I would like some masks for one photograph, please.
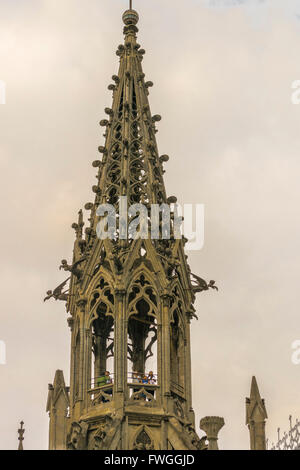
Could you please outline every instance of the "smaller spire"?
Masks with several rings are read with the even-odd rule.
[[[83,212],[81,209],[78,213],[78,223],[76,223],[72,224],[72,228],[75,230],[76,236],[77,239],[81,239],[83,235],[83,231],[82,230],[84,226],[83,216]]]
[[[24,450],[23,448],[23,444],[25,429],[23,427],[24,423],[22,420],[20,423],[20,428],[18,430],[19,438],[18,436],[19,443],[18,450]]]
[[[253,420],[254,411],[256,411],[256,406],[259,410],[259,414],[262,419],[267,419],[267,414],[265,406],[265,401],[261,397],[255,376],[253,376],[252,379],[251,383],[250,398],[246,398],[247,410],[247,424],[246,422],[247,425],[252,418]]]
[[[251,450],[266,450],[265,423],[267,418],[268,418],[264,399],[262,399],[258,388],[257,382],[254,376],[252,378],[250,394],[250,398],[246,398],[246,426],[247,424],[249,429],[250,435],[250,446]]]
[[[256,377],[254,375],[252,378],[250,394],[250,399],[260,400],[261,399],[260,394],[257,383]]]

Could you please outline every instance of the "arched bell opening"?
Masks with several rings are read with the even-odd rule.
[[[91,325],[92,349],[92,379],[91,388],[104,386],[110,379],[113,383],[114,373],[114,363],[113,359],[114,355],[114,320],[112,316],[107,314],[108,310],[106,303],[100,302],[96,309],[96,316]],[[103,380],[106,374],[107,379]],[[107,372],[109,372],[109,377],[107,373]]]
[[[157,384],[157,323],[156,318],[152,311],[150,303],[144,298],[140,298],[136,303],[134,313],[129,317],[128,324],[128,381],[135,383],[155,385]]]

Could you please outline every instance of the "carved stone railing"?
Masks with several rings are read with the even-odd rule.
[[[273,442],[269,450],[300,450],[300,421],[296,420],[294,427],[292,424],[292,416],[289,417],[290,425],[290,430],[284,433],[282,437],[280,437],[280,428],[277,429],[278,435],[278,441],[275,445]],[[267,449],[268,447],[268,441],[267,443]]]
[[[158,388],[158,385],[145,384],[135,383],[130,383],[128,384],[129,392],[129,401],[132,402],[140,401],[149,402],[153,405],[156,403],[156,392]]]
[[[170,386],[171,392],[174,392],[175,394],[181,396],[179,397],[184,397],[184,388],[179,384],[175,382],[171,381]]]
[[[113,384],[106,384],[106,385],[99,387],[95,387],[89,390],[88,389],[88,394],[90,397],[90,406],[94,406],[112,401],[113,397]]]

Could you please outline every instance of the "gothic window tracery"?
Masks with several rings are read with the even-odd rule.
[[[104,277],[101,277],[95,287],[91,294],[89,318],[89,323],[91,330],[91,352],[93,355],[93,367],[91,374],[92,385],[97,385],[97,379],[108,369],[113,374],[113,362],[109,359],[114,357],[114,296],[112,292],[112,289],[107,281]]]
[[[129,299],[128,312],[128,352],[129,368],[142,375],[146,372],[145,367],[147,361],[155,355],[157,339],[157,296],[153,288],[145,275],[141,274],[135,281],[131,288],[128,298]]]
[[[146,430],[144,426],[136,437],[133,447],[133,450],[142,450],[147,451],[154,450],[154,443],[153,441]]]

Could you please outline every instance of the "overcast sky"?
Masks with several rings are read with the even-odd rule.
[[[165,180],[168,195],[177,195],[180,203],[205,203],[205,245],[202,251],[189,253],[192,271],[208,280],[215,279],[220,290],[199,295],[196,304],[199,320],[192,323],[193,402],[198,430],[200,418],[207,415],[222,415],[227,423],[220,434],[220,448],[246,449],[250,445],[245,423],[245,397],[249,395],[252,374],[256,376],[268,413],[267,434],[271,441],[276,440],[277,427],[287,431],[289,414],[300,419],[300,367],[291,362],[291,343],[300,337],[299,305],[300,301],[300,222],[299,211],[300,189],[300,107],[291,103],[291,83],[300,78],[300,6],[296,0],[235,1],[225,0],[133,0],[140,14],[139,41],[147,52],[143,64],[147,79],[156,83],[150,94],[152,114],[162,114],[158,137],[160,154],[170,154]],[[128,4],[125,0],[0,0],[0,80],[6,81],[6,105],[0,105],[1,218],[2,222],[0,340],[6,342],[8,364],[0,366],[0,449],[17,449],[17,427],[22,418],[25,422],[25,449],[46,449],[48,444],[47,387],[53,380],[56,368],[63,369],[68,383],[70,335],[63,303],[42,301],[46,290],[56,287],[66,276],[57,270],[61,259],[71,257],[74,235],[71,225],[76,219],[78,210],[94,196],[91,189],[95,182],[95,172],[90,163],[98,157],[97,147],[104,143],[98,123],[112,99],[107,87],[119,67],[115,49],[123,41],[121,14]]]

